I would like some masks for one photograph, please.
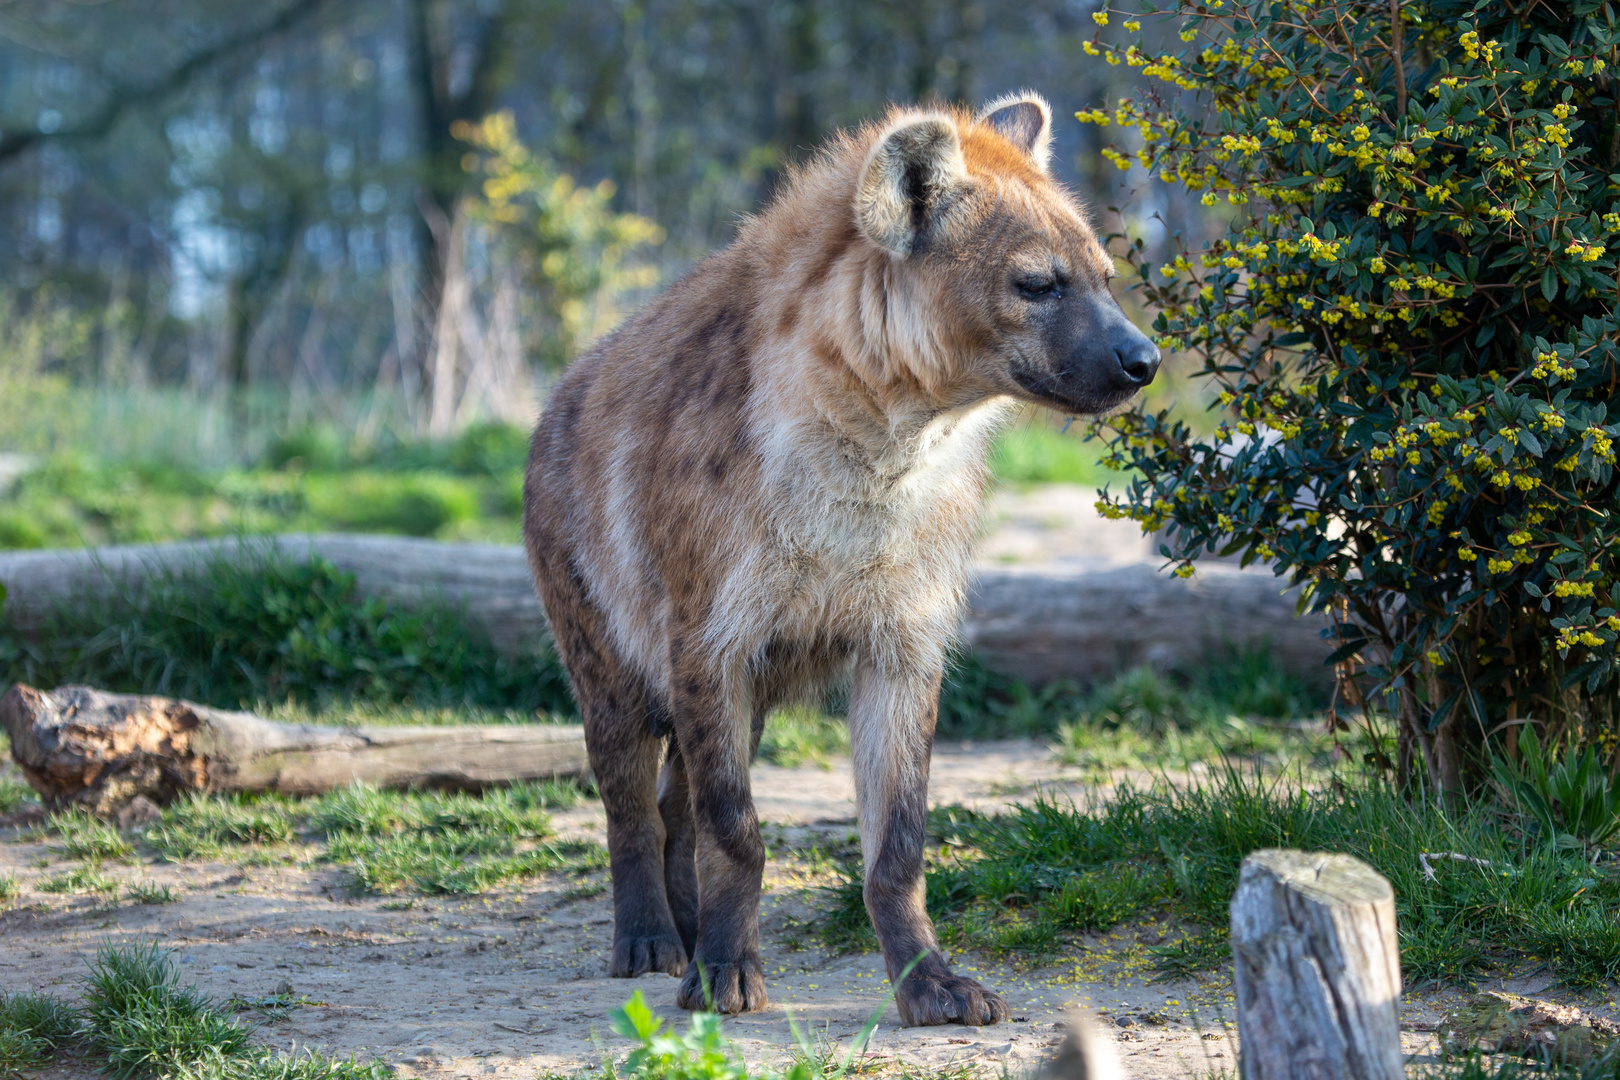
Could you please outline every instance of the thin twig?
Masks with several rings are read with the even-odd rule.
[[[1390,0],[1392,24],[1391,29],[1391,57],[1393,62],[1396,93],[1396,127],[1407,112],[1407,92],[1402,55],[1403,51],[1403,39],[1400,0]]]
[[[1494,870],[1493,864],[1485,860],[1459,853],[1451,852],[1440,853],[1420,853],[1418,857],[1421,865],[1424,879],[1432,881],[1437,879],[1434,869],[1430,864],[1431,859],[1439,861],[1447,860],[1475,865]]]

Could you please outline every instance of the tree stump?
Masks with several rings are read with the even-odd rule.
[[[432,787],[476,789],[494,784],[583,774],[588,766],[582,728],[577,725],[483,725],[459,727],[343,727],[276,723],[247,713],[227,711],[161,697],[111,694],[75,685],[46,693],[18,683],[0,701],[0,723],[10,738],[12,755],[32,786],[51,807],[80,806],[108,818],[141,796],[161,805],[189,792],[277,792],[302,795],[325,792],[360,782],[383,787]]]
[[[1273,849],[1254,852],[1244,860],[1230,910],[1243,1080],[1402,1080],[1405,1076],[1399,1038],[1400,971],[1393,891],[1389,882],[1361,861],[1346,855]]]

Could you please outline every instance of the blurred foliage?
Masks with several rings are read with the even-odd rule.
[[[139,591],[117,592],[104,599],[72,598],[50,612],[41,625],[24,636],[0,621],[0,683],[21,682],[47,688],[79,682],[115,692],[164,694],[231,709],[278,701],[405,703],[415,706],[463,705],[572,714],[574,708],[562,667],[548,650],[522,660],[504,659],[461,613],[447,607],[417,606],[407,609],[380,598],[357,596],[352,577],[318,558],[298,563],[245,541],[241,552],[194,571],[172,571],[148,578]]]
[[[657,284],[658,267],[633,258],[640,250],[663,243],[664,231],[650,219],[612,210],[616,185],[606,178],[593,186],[581,186],[545,155],[536,154],[518,140],[512,112],[500,112],[475,123],[460,122],[451,132],[477,150],[465,163],[468,170],[482,177],[481,197],[471,200],[476,217],[497,226],[500,237],[514,248],[531,289],[524,298],[542,309],[533,355],[544,367],[559,368],[620,321],[626,296]]]
[[[401,400],[406,422],[426,431],[442,299],[453,282],[469,289],[462,311],[486,318],[509,276],[505,260],[525,249],[535,325],[521,327],[536,371],[570,355],[644,295],[653,261],[666,281],[719,245],[832,130],[878,117],[891,101],[981,101],[1033,84],[1066,111],[1114,96],[1131,73],[1070,60],[1091,27],[1089,5],[1053,0],[1007,5],[974,0],[631,0],[618,4],[574,4],[556,0],[275,0],[261,4],[170,0],[139,6],[9,0],[0,41],[0,289],[50,297],[84,317],[89,347],[52,357],[45,369],[74,383],[118,390],[184,385],[208,398],[228,389],[282,388],[290,415],[334,419],[354,397],[383,391]],[[1178,194],[1125,198],[1142,174],[1122,176],[1098,156],[1094,133],[1067,122],[1056,127],[1054,169],[1098,206],[1122,205],[1126,218],[1155,230],[1198,228],[1204,208]],[[654,221],[668,241],[615,264],[616,253],[651,239]],[[454,423],[501,414],[479,394]],[[492,212],[458,230],[468,198]],[[471,347],[462,356],[473,365],[490,351]]]
[[[1201,437],[1164,412],[1135,407],[1098,423],[1115,463],[1140,473],[1103,507],[1165,534],[1164,552],[1188,575],[1204,552],[1240,553],[1304,584],[1309,606],[1334,614],[1350,699],[1389,692],[1399,717],[1401,777],[1454,795],[1484,782],[1486,734],[1512,718],[1600,738],[1611,769],[1615,750],[1620,532],[1615,513],[1616,262],[1605,246],[1620,230],[1614,74],[1620,26],[1604,4],[1446,1],[1394,6],[1362,0],[1306,5],[1239,0],[1217,11],[1190,3],[1176,7],[1192,50],[1170,55],[1137,43],[1086,46],[1171,88],[1080,117],[1129,133],[1110,155],[1236,210],[1228,235],[1160,262],[1138,245],[1128,254],[1164,345],[1198,356],[1227,413],[1212,437]]]
[[[446,440],[399,438],[386,433],[368,442],[330,425],[306,425],[251,437],[252,444],[224,454],[225,458],[247,457],[246,467],[215,468],[197,455],[105,456],[71,448],[22,460],[15,477],[0,471],[0,549],[63,547],[301,531],[367,532],[513,544],[520,541],[522,474],[528,451],[528,431],[508,424],[479,423]],[[1045,424],[1019,424],[998,435],[989,464],[997,482],[1020,486],[1047,483],[1094,484],[1103,476],[1094,446]],[[143,436],[121,432],[121,418],[113,416],[102,426],[110,440],[141,448]],[[158,401],[157,421],[175,420]],[[197,420],[199,413],[180,411],[177,416]]]

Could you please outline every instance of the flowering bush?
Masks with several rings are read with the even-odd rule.
[[[1128,252],[1164,347],[1197,357],[1225,413],[1215,433],[1202,437],[1166,413],[1137,408],[1097,422],[1114,467],[1138,470],[1124,491],[1103,496],[1103,511],[1165,531],[1164,553],[1188,576],[1203,552],[1240,552],[1303,585],[1304,603],[1335,615],[1342,686],[1388,697],[1398,718],[1401,777],[1456,794],[1484,775],[1480,752],[1491,735],[1529,721],[1614,748],[1620,559],[1616,490],[1616,261],[1607,248],[1620,228],[1620,157],[1614,76],[1620,28],[1598,1],[1479,0],[1293,2],[1210,0],[1176,6],[1188,52],[1164,56],[1095,38],[1086,50],[1138,68],[1153,81],[1141,96],[1079,119],[1130,129],[1109,154],[1231,209],[1226,236],[1151,266],[1139,241]]]
[[[657,284],[658,267],[641,256],[664,240],[663,230],[650,219],[613,210],[614,185],[605,179],[594,186],[581,186],[546,156],[530,150],[518,139],[513,114],[500,111],[475,124],[461,120],[452,126],[452,133],[472,148],[462,165],[482,175],[481,198],[471,200],[470,209],[511,244],[526,273],[541,330],[532,344],[543,366],[559,368],[621,321],[625,297]]]

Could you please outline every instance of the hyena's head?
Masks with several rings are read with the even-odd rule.
[[[1151,381],[1160,363],[1159,349],[1125,316],[1108,287],[1114,267],[1075,200],[1047,174],[1051,109],[1038,95],[1023,92],[994,102],[978,114],[915,110],[898,111],[876,134],[861,169],[854,201],[859,232],[884,252],[891,319],[904,325],[893,330],[909,339],[906,364],[926,387],[956,392],[1004,393],[1073,413],[1097,413],[1117,406]]]

